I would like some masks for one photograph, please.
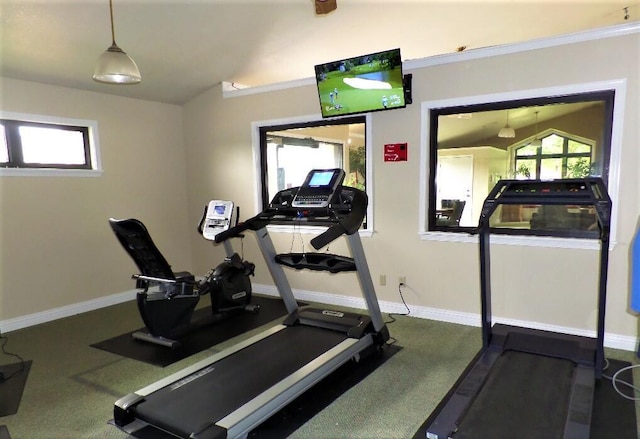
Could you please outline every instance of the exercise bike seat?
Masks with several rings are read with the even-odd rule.
[[[110,218],[109,223],[116,236],[123,247],[131,257],[143,276],[145,276],[194,284],[196,279],[192,274],[186,271],[174,272],[165,258],[153,241],[147,229],[143,223],[136,219],[116,219]],[[138,280],[138,287],[142,287],[142,281]]]

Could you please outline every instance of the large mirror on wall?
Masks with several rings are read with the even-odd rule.
[[[429,230],[468,232],[477,226],[483,202],[496,183],[502,179],[557,179],[601,176],[607,183],[609,168],[614,91],[597,92],[494,103],[431,109],[430,114],[430,130]],[[576,206],[561,206],[551,216],[539,206],[519,205],[510,206],[504,205],[491,217],[490,224],[498,233],[573,236],[595,225],[595,213]]]

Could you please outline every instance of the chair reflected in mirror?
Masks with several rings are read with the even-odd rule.
[[[436,226],[446,226],[448,227],[459,226],[460,221],[466,202],[463,200],[442,200],[442,208],[436,211]]]
[[[533,230],[597,230],[597,224],[594,211],[590,208],[583,208],[579,206],[555,205],[542,205],[532,215],[530,221],[530,228]]]

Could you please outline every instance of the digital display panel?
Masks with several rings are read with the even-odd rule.
[[[332,171],[322,171],[318,172],[314,172],[308,184],[315,187],[322,186],[328,186],[331,182],[332,176],[333,178],[334,172]]]
[[[326,63],[314,66],[322,117],[328,117],[406,107],[400,48]]]

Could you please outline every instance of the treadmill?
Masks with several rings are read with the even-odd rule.
[[[480,260],[482,348],[425,423],[427,439],[544,438],[559,438],[568,439],[589,438],[595,382],[602,377],[604,358],[604,331],[611,202],[602,178],[584,178],[545,181],[535,180],[499,180],[484,202],[478,226]],[[531,206],[539,204],[538,213],[543,216],[544,206],[562,206],[563,214],[547,218],[544,230],[554,230],[557,235],[600,239],[597,332],[595,338],[532,329],[502,324],[492,324],[490,268],[490,218],[499,206],[509,205]]]
[[[383,320],[358,231],[365,217],[367,206],[367,194],[357,189],[341,186],[345,173],[338,169],[312,171],[302,187],[280,191],[263,212],[217,235],[216,242],[224,242],[248,230],[253,230],[269,271],[289,313],[282,323],[117,400],[114,407],[114,421],[117,426],[130,434],[150,425],[178,438],[220,438],[243,437],[320,380],[350,360],[359,361],[369,355],[381,351],[389,338],[389,332]],[[356,274],[368,309],[367,315],[325,309],[299,308],[284,271],[285,266],[295,270],[313,270],[333,273],[352,272]],[[277,254],[266,227],[271,224],[293,224],[326,228],[310,241],[316,251],[341,236],[346,237],[351,257],[321,252]]]

